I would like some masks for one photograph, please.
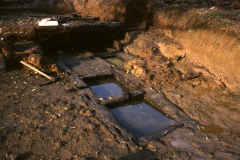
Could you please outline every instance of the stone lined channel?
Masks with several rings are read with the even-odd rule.
[[[108,111],[108,115],[100,118],[105,118],[114,117],[114,119],[111,123],[118,122],[114,124],[122,133],[126,132],[123,126],[132,134],[139,140],[135,142],[141,145],[145,145],[149,142],[166,134],[181,126],[184,123],[193,128],[195,128],[197,124],[175,106],[162,97],[161,97],[159,93],[155,91],[136,78],[129,75],[122,71],[118,71],[117,67],[107,62],[107,59],[101,59],[100,56],[105,57],[111,55],[112,53],[106,55],[102,53],[99,57],[90,52],[80,53],[75,52],[74,54],[68,53],[62,53],[58,54],[60,61],[70,68],[83,84],[87,84],[87,89],[80,90],[81,93],[87,96],[87,101],[92,101],[90,105],[94,108],[98,108],[99,103],[103,109]],[[117,57],[129,56],[120,52]],[[116,58],[117,60],[121,61],[125,58]]]
[[[140,137],[145,136],[151,133],[165,128],[177,123],[177,122],[168,118],[168,117],[161,113],[149,103],[143,100],[129,100],[129,101],[113,105],[107,106],[117,119],[122,124],[132,133],[137,137]],[[119,82],[114,79],[99,79],[101,80],[89,81],[88,84],[90,87],[99,97],[104,98],[111,98],[111,96],[114,96],[120,94],[128,93],[128,91],[126,87],[125,87]]]

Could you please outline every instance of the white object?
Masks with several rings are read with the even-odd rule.
[[[51,18],[44,18],[46,19],[42,19],[41,22],[46,22],[51,20]]]
[[[38,26],[58,26],[58,21],[51,21],[50,22],[51,18],[46,18],[44,19],[39,22],[38,21]]]
[[[62,26],[71,26],[68,24],[62,24]]]

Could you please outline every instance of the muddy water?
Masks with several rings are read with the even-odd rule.
[[[151,133],[165,128],[169,126],[177,123],[177,122],[169,118],[158,111],[158,110],[154,109],[152,105],[147,102],[143,100],[137,100],[139,101],[130,102],[121,104],[116,107],[114,106],[109,106],[110,110],[115,116],[119,121],[121,123],[132,133],[137,137],[141,137],[147,135]]]
[[[209,119],[212,119],[212,124],[207,125],[203,125],[203,132],[222,133],[227,132],[230,134],[234,134],[240,137],[240,135],[239,126],[235,124],[239,122],[239,118],[236,118],[240,116],[239,101],[239,97],[230,94],[230,92],[216,91],[212,91],[210,87],[208,88],[202,87],[197,94],[193,94],[199,99],[203,99],[207,102],[207,107],[200,111],[205,117],[209,117]],[[216,120],[216,114],[219,114],[218,119],[220,120]],[[208,96],[212,98],[209,100],[205,97],[209,97]],[[223,125],[221,124],[225,124],[225,126]]]
[[[123,61],[117,58],[110,58],[106,59],[107,62],[117,67],[119,66],[123,66]]]
[[[222,133],[223,131],[224,130],[220,127],[216,125],[212,124],[210,125],[203,125],[204,129],[203,127],[204,132],[209,132],[218,133]]]
[[[121,83],[114,79],[100,79],[98,80],[87,82],[90,87],[99,97],[104,98],[120,94],[127,93],[128,93],[127,87],[126,89]]]

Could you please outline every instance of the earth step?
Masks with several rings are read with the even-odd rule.
[[[162,130],[154,132],[148,135],[138,138],[138,144],[142,146],[145,146],[146,145],[150,142],[154,140],[162,137],[178,128],[182,127],[185,125],[182,123],[177,123],[179,124],[175,124]]]
[[[196,130],[202,125],[200,125],[189,117],[186,113],[181,110],[178,106],[172,103],[164,96],[157,91],[149,87],[146,87],[143,89],[145,93],[145,99],[152,104],[157,108],[161,110],[168,115],[179,122],[184,122],[185,125],[195,130]]]

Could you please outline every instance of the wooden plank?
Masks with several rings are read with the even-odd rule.
[[[102,101],[98,101],[103,105],[113,105],[113,104],[125,102],[129,100],[130,98],[130,96],[126,94],[118,94],[120,95],[116,95],[109,97],[105,98],[104,97]]]
[[[58,59],[55,63],[56,63],[59,68],[63,71],[64,71],[66,76],[71,83],[78,88],[85,88],[89,87],[85,82],[76,75],[73,73],[72,72],[70,68],[62,61]]]
[[[98,95],[89,88],[85,88],[87,89],[78,90],[78,91],[81,95],[85,95],[88,99],[89,100],[96,100],[100,97]]]

